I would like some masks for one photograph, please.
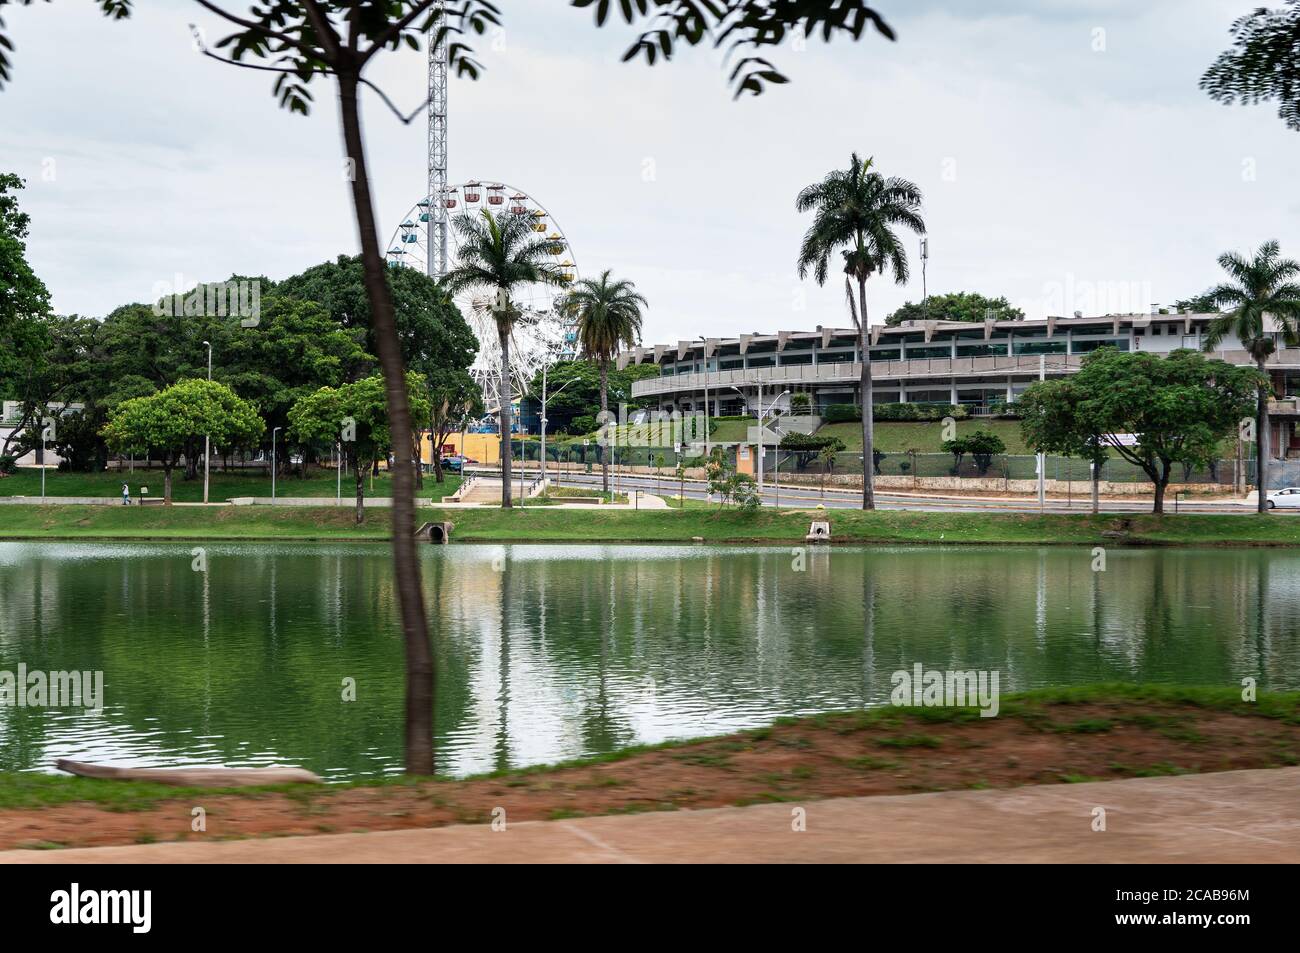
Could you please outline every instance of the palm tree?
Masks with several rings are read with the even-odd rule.
[[[1205,351],[1216,350],[1226,336],[1234,335],[1251,355],[1263,377],[1258,394],[1256,423],[1258,512],[1267,513],[1266,472],[1270,451],[1267,413],[1270,388],[1265,364],[1276,348],[1276,335],[1280,335],[1287,347],[1300,345],[1300,284],[1296,280],[1300,273],[1300,262],[1280,258],[1279,244],[1276,240],[1265,242],[1250,260],[1234,252],[1223,253],[1217,260],[1231,280],[1212,289],[1205,295],[1225,312],[1209,323],[1203,345]],[[1275,321],[1276,331],[1270,328],[1268,317]]]
[[[600,420],[603,428],[608,426],[608,365],[623,346],[634,347],[639,342],[642,324],[642,309],[648,307],[646,299],[636,291],[633,283],[625,279],[611,280],[611,272],[607,268],[597,280],[583,279],[567,297],[564,307],[576,319],[578,340],[585,356],[598,362],[600,377]],[[601,454],[603,493],[609,494],[609,448],[603,448],[607,451]]]
[[[562,244],[535,233],[531,217],[505,212],[493,216],[488,210],[481,210],[479,215],[463,214],[454,218],[452,223],[461,240],[456,265],[444,277],[444,284],[451,293],[471,288],[490,290],[492,295],[488,308],[495,320],[500,348],[500,375],[498,390],[502,475],[502,508],[511,508],[511,425],[510,342],[515,324],[523,313],[513,297],[521,288],[538,283],[559,286],[566,284],[566,277],[560,267],[549,260],[563,250]]]
[[[920,235],[926,232],[920,213],[921,192],[913,182],[895,177],[885,178],[872,170],[873,159],[862,162],[855,151],[848,169],[831,171],[824,179],[803,189],[795,199],[798,212],[814,211],[814,220],[803,239],[798,260],[799,275],[803,279],[811,268],[818,285],[826,283],[831,255],[839,249],[844,263],[846,296],[852,321],[858,332],[861,361],[860,387],[862,396],[863,456],[863,509],[874,509],[872,417],[873,413],[872,380],[869,353],[868,315],[865,290],[868,277],[892,271],[897,284],[908,282],[908,257],[894,228],[901,225]],[[853,295],[853,281],[857,283],[857,302]]]

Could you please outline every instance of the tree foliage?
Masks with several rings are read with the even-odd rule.
[[[165,500],[171,502],[171,473],[183,453],[193,454],[196,446],[207,434],[216,445],[244,446],[259,439],[265,426],[253,404],[243,400],[223,384],[213,381],[191,379],[179,382],[157,393],[125,401],[113,411],[102,433],[109,446],[117,452],[148,453],[162,463],[165,474]]]
[[[1089,460],[1088,446],[1106,447],[1143,470],[1156,488],[1154,512],[1163,512],[1163,498],[1174,464],[1205,465],[1216,457],[1221,440],[1234,432],[1240,420],[1251,410],[1262,377],[1256,369],[1208,359],[1197,351],[1181,349],[1162,357],[1146,352],[1126,353],[1107,346],[1086,355],[1078,372],[1069,379],[1034,383],[1018,403],[1026,442],[1039,451],[1073,452]]]
[[[27,262],[25,241],[31,218],[19,209],[17,193],[25,184],[17,175],[0,173],[0,397],[7,396],[6,391],[11,392],[14,375],[44,367],[48,338],[41,320],[49,314],[49,292]]]
[[[999,321],[1024,320],[1023,310],[1012,306],[1005,297],[990,298],[975,292],[955,292],[935,295],[920,303],[907,302],[885,318],[885,324],[893,327],[910,320],[936,320],[981,323],[988,318]]]
[[[1300,132],[1300,0],[1287,0],[1287,7],[1272,9],[1260,7],[1234,21],[1229,29],[1233,39],[1232,47],[1221,54],[1201,78],[1200,85],[1214,100],[1227,104],[1256,104],[1267,101],[1277,101],[1279,116],[1289,128]]]

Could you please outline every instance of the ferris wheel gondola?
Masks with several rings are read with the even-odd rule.
[[[510,378],[513,399],[519,399],[543,366],[574,355],[576,336],[571,321],[560,313],[559,302],[579,275],[570,244],[555,219],[541,204],[525,193],[504,184],[470,181],[420,200],[405,214],[392,239],[387,257],[390,267],[412,267],[429,274],[430,211],[440,201],[450,222],[462,214],[527,215],[532,219],[532,230],[552,244],[552,262],[561,272],[563,286],[536,283],[517,290],[511,297],[519,312],[510,341]],[[478,289],[458,294],[455,301],[479,340],[479,353],[469,372],[484,391],[485,405],[490,412],[497,406],[500,375],[501,351],[490,290]],[[455,227],[448,227],[448,267],[456,266],[461,236]]]

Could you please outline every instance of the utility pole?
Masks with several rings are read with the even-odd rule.
[[[281,427],[273,428],[271,471],[272,477],[272,504],[274,504],[276,499],[276,472],[277,468],[276,457],[276,436]]]
[[[566,382],[553,394],[548,394],[547,367],[543,366],[543,381],[541,401],[541,415],[540,419],[541,431],[541,449],[540,472],[543,488],[545,487],[546,473],[546,435],[548,423],[547,409],[549,399],[561,393],[565,387],[569,386],[577,378],[572,378]]]
[[[204,466],[204,479],[203,502],[206,506],[209,502],[209,467],[210,445],[210,436],[205,433]],[[202,342],[207,348],[207,380],[211,383],[212,375],[212,344],[206,340]]]
[[[1040,512],[1045,511],[1045,453],[1041,451],[1037,455],[1037,467],[1038,473],[1037,490]],[[1045,381],[1045,354],[1039,354],[1039,382]]]
[[[922,268],[923,294],[923,312],[928,319],[928,297],[926,273],[929,254],[928,249],[928,238],[922,238],[920,241],[920,257]]]

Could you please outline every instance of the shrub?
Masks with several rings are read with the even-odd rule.
[[[598,426],[595,415],[587,414],[583,415],[575,416],[570,423],[570,433],[579,434],[589,434],[597,430]]]
[[[946,441],[942,445],[942,449],[954,455],[954,466],[950,471],[952,476],[957,476],[964,455],[968,453],[972,455],[979,476],[984,476],[991,466],[993,455],[1005,453],[1006,447],[1001,437],[991,432],[980,430],[966,436]]]
[[[946,417],[962,420],[969,418],[969,411],[965,406],[955,405],[905,403],[875,403],[873,407],[873,417],[875,421],[939,421]],[[827,406],[824,416],[827,423],[856,422],[861,420],[861,409],[854,405],[836,404]]]
[[[790,404],[792,412],[802,414],[806,414],[810,413],[811,407],[811,398],[809,394],[805,392],[797,392],[790,397]]]
[[[833,404],[827,406],[823,416],[827,423],[839,423],[861,421],[861,411],[857,406],[850,404]]]
[[[0,457],[0,476],[7,476],[13,474],[16,468],[16,457],[12,455],[4,455]]]

